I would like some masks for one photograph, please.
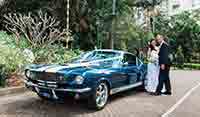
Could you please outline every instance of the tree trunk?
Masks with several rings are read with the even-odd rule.
[[[114,48],[114,42],[112,34],[113,34],[111,30],[108,34],[109,42],[109,48],[112,49]]]

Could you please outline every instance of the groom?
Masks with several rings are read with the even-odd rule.
[[[168,44],[164,41],[164,37],[163,36],[158,34],[156,37],[156,40],[159,46],[160,46],[159,59],[160,70],[159,79],[159,83],[157,87],[157,89],[155,95],[160,95],[162,94],[161,90],[162,91],[164,84],[166,89],[166,90],[163,94],[167,95],[171,95],[171,87],[169,75],[170,67],[169,51],[169,47]]]

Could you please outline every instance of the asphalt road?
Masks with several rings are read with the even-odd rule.
[[[43,117],[43,116],[48,117],[162,117],[200,117],[200,105],[199,101],[200,97],[200,71],[171,71],[171,81],[173,88],[173,96],[151,96],[143,92],[133,89],[129,91],[118,94],[111,97],[108,104],[105,109],[99,111],[89,110],[84,102],[76,101],[72,101],[70,100],[64,103],[60,103],[45,101],[37,97],[34,93],[28,92],[21,94],[5,96],[0,98],[0,117]]]

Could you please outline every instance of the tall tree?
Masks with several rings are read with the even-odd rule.
[[[155,7],[160,4],[161,4],[162,0],[136,0],[134,4],[134,6],[139,7],[137,8],[142,8],[144,16],[145,16],[145,26],[146,24],[145,28],[147,32],[151,31],[154,32],[154,23],[153,25],[154,21],[154,17],[159,15],[159,12],[157,8]]]
[[[170,17],[159,16],[155,25],[156,27],[156,32],[158,32],[166,35],[168,38],[171,44],[173,51],[175,54],[178,49],[180,46],[183,50],[183,53],[185,58],[185,62],[192,62],[191,60],[196,57],[199,56],[198,53],[200,53],[200,46],[199,48],[200,40],[200,25],[198,22],[200,17],[197,10],[192,12],[184,12],[180,14]]]

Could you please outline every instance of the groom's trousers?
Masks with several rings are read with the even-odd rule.
[[[161,70],[160,68],[159,79],[159,84],[158,84],[156,92],[161,93],[162,90],[164,85],[165,85],[166,91],[167,92],[171,92],[171,85],[169,76],[170,66],[166,66],[166,69],[165,70]]]

